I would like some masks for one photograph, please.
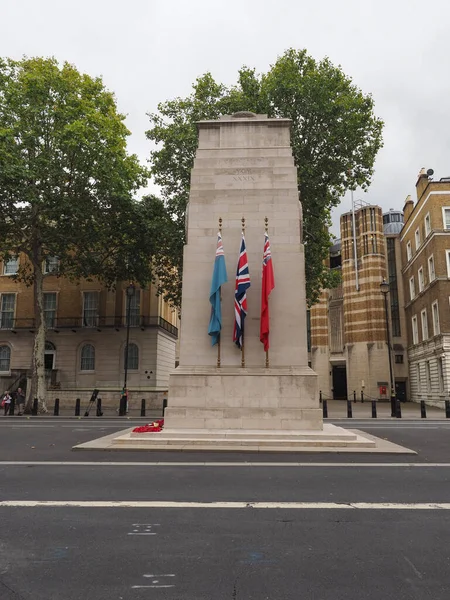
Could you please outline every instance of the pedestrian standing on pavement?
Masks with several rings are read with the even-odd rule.
[[[16,403],[18,407],[18,416],[23,415],[24,409],[25,399],[25,395],[22,389],[23,388],[18,388],[16,394]]]
[[[4,394],[2,402],[2,406],[4,407],[4,414],[5,416],[9,413],[11,404],[11,397],[8,390]]]

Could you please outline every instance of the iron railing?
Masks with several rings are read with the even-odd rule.
[[[63,330],[94,329],[99,330],[115,328],[117,331],[127,327],[126,318],[122,316],[112,316],[108,317],[100,316],[94,317],[90,316],[88,320],[81,317],[59,317],[54,319],[51,327],[46,327],[50,330],[58,331]],[[130,328],[139,328],[143,329],[157,327],[161,328],[177,338],[179,329],[161,317],[133,316],[130,320]],[[28,330],[33,331],[36,326],[36,320],[33,318],[18,318],[16,319],[10,319],[0,322],[0,330]]]

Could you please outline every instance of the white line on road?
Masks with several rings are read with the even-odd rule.
[[[0,507],[25,507],[29,508],[40,507],[107,508],[166,508],[187,509],[191,508],[210,509],[287,509],[292,510],[317,509],[321,510],[328,509],[397,510],[450,510],[450,503],[435,502],[431,503],[368,503],[364,502],[348,503],[316,502],[206,502],[164,501],[40,501],[17,500],[13,501],[0,501]]]
[[[175,587],[173,584],[171,585],[134,585],[133,584],[132,589],[153,588],[170,588]]]
[[[194,462],[173,462],[169,461],[141,462],[114,462],[72,461],[0,461],[0,467],[14,466],[32,466],[51,467],[55,466],[74,467],[215,467],[284,467],[339,468],[450,468],[450,463],[416,463],[412,462],[378,463],[320,462],[253,462],[249,461],[239,462],[216,462],[212,461]]]
[[[175,577],[175,574],[158,574],[160,575],[152,574],[144,574],[143,577],[150,578],[167,577]]]

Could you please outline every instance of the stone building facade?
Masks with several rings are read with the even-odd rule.
[[[47,329],[45,363],[49,403],[55,396],[72,405],[76,397],[88,398],[94,388],[99,388],[104,404],[117,403],[124,383],[127,316],[126,283],[119,283],[115,291],[109,291],[99,281],[82,281],[75,283],[56,275],[57,261],[49,260],[44,268],[44,304]],[[128,385],[131,401],[144,398],[160,401],[167,391],[169,371],[174,368],[178,330],[177,315],[151,287],[147,289],[136,289],[130,305],[130,318],[128,358]],[[34,311],[33,288],[15,281],[12,276],[17,271],[18,261],[0,262],[0,381],[1,391],[25,384],[30,375],[34,333]]]
[[[390,394],[389,353],[387,342],[386,317],[384,298],[380,290],[380,284],[384,277],[389,280],[390,288],[388,307],[388,317],[392,334],[392,360],[398,397],[406,400],[408,396],[408,377],[406,355],[406,330],[401,308],[403,304],[403,284],[401,273],[399,235],[402,217],[401,213],[392,211],[383,216],[381,207],[367,205],[342,215],[340,220],[341,238],[330,250],[330,268],[341,269],[342,283],[338,288],[323,291],[319,301],[310,311],[311,333],[310,360],[312,368],[318,373],[320,386],[325,397],[338,399],[360,397],[362,391],[367,399],[388,399]],[[393,228],[394,218],[399,221],[399,226]]]
[[[405,316],[408,329],[408,355],[411,385],[411,398],[415,401],[425,400],[427,403],[440,404],[447,398],[450,388],[450,313],[449,309],[450,293],[450,178],[444,178],[434,182],[423,169],[416,183],[417,203],[414,203],[409,195],[404,206],[404,225],[400,238],[403,267],[402,271],[404,287],[406,292],[405,307]]]

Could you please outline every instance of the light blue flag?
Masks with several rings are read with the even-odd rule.
[[[225,260],[221,234],[219,231],[218,236],[216,254],[210,292],[211,314],[208,330],[208,333],[211,337],[211,344],[213,346],[219,342],[222,325],[220,290],[221,286],[227,281],[227,276]]]

